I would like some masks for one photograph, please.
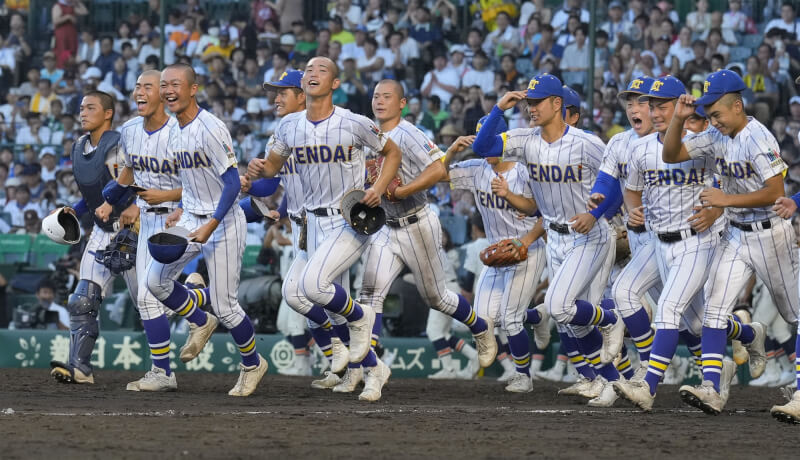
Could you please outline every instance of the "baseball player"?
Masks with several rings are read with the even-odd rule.
[[[292,296],[292,280],[299,279],[308,259],[306,247],[306,215],[303,203],[304,195],[301,181],[296,166],[294,156],[290,156],[281,169],[279,181],[285,191],[278,214],[288,216],[291,222],[293,247],[295,256],[284,277],[282,301],[292,308],[291,323],[296,320],[298,313],[302,318],[303,306],[298,296]],[[342,339],[333,335],[336,328],[320,306],[312,306],[313,314],[306,315],[309,327],[315,341],[331,364],[331,369],[325,372],[322,379],[312,381],[312,387],[321,389],[332,388],[341,381],[336,373],[341,372],[348,363],[347,351]],[[275,102],[278,117],[282,118],[289,114],[301,112],[306,108],[306,98],[301,83],[303,72],[288,69],[277,81],[264,83],[264,87],[277,91]],[[247,176],[243,176],[243,191],[255,196],[264,196],[272,194],[274,188],[268,184],[272,179],[258,179],[251,184]],[[305,345],[305,336],[293,337],[293,346]],[[269,139],[264,153],[268,155],[274,143],[274,136]],[[247,216],[250,204],[248,198],[240,202]],[[340,315],[331,315],[338,325],[344,322]],[[314,323],[313,318],[324,318],[325,322],[321,324]],[[349,274],[344,273],[342,283],[349,281]],[[349,335],[343,333],[344,342],[348,342]],[[294,322],[293,329],[298,330],[297,322]]]
[[[601,366],[599,357],[604,335],[594,326],[622,328],[614,312],[594,305],[599,302],[605,282],[599,284],[596,279],[607,263],[609,251],[613,251],[613,232],[603,215],[611,204],[611,200],[604,201],[598,208],[589,212],[584,211],[590,190],[602,158],[603,144],[594,136],[566,125],[562,116],[563,92],[560,79],[548,74],[535,76],[530,82],[527,91],[507,92],[493,109],[475,140],[473,150],[481,156],[500,156],[527,164],[534,198],[543,217],[548,239],[547,254],[551,280],[545,299],[547,310],[564,331],[574,336],[580,351],[607,381],[616,381],[620,376],[613,366]],[[536,127],[512,130],[501,136],[494,135],[495,127],[503,112],[526,98],[531,118]]]
[[[712,261],[703,324],[703,383],[697,387],[685,386],[679,390],[684,401],[714,415],[722,410],[727,399],[720,387],[720,361],[725,348],[726,336],[739,340],[747,347],[749,342],[751,375],[755,378],[763,372],[766,361],[763,346],[765,335],[763,327],[743,328],[731,334],[727,323],[740,290],[754,273],[764,282],[782,316],[791,324],[797,323],[800,300],[798,293],[798,258],[794,250],[796,238],[791,224],[777,216],[771,206],[784,194],[783,177],[787,167],[781,158],[777,141],[767,128],[745,113],[741,92],[747,88],[740,76],[728,70],[713,72],[705,81],[703,95],[698,99],[685,95],[678,100],[675,115],[664,137],[663,162],[701,161],[714,162],[721,177],[721,189],[707,188],[700,193],[699,199],[703,206],[726,208],[730,224]],[[713,126],[706,131],[688,136],[682,140],[677,125],[681,125],[694,110],[694,105],[702,106]],[[792,422],[800,421],[800,393],[795,392],[791,401],[783,406],[774,406],[771,412],[778,420]]]
[[[169,350],[170,334],[169,322],[164,310],[170,313],[147,288],[147,267],[152,259],[147,244],[148,237],[164,229],[167,215],[175,210],[181,198],[181,183],[172,157],[168,155],[167,148],[170,130],[177,124],[177,120],[167,115],[159,95],[161,72],[152,70],[139,75],[133,94],[139,116],[125,123],[121,128],[120,157],[122,169],[116,181],[112,181],[102,193],[107,203],[115,204],[130,190],[138,190],[138,201],[133,205],[139,212],[140,229],[137,248],[136,273],[139,286],[137,292],[137,303],[151,352],[152,368],[143,378],[128,385],[128,391],[165,391],[177,389],[176,377],[170,368]],[[183,362],[189,362],[199,354],[218,325],[218,319],[198,309],[197,315],[189,318],[190,333],[187,342],[180,350],[180,357]],[[202,306],[210,298],[208,289],[191,290],[194,299]]]
[[[503,267],[484,266],[477,281],[475,304],[480,315],[500,324],[508,339],[509,348],[517,371],[505,388],[508,392],[530,392],[533,388],[530,372],[530,339],[523,325],[523,320],[545,266],[545,246],[539,231],[534,229],[537,221],[535,217],[518,218],[516,210],[506,202],[503,195],[494,193],[493,180],[501,176],[505,184],[504,189],[527,198],[533,198],[528,172],[522,164],[515,162],[505,162],[495,156],[484,160],[465,160],[449,167],[449,177],[452,188],[473,191],[477,208],[481,215],[489,242],[494,244],[507,239],[518,240],[527,250],[527,258],[523,261]],[[534,326],[537,345],[541,348],[546,347],[550,340],[549,317],[543,308],[538,308],[539,317]],[[443,162],[448,167],[453,156],[472,142],[473,137],[460,137],[448,151]],[[500,133],[508,129],[501,122],[497,128]],[[485,119],[481,119],[475,131],[479,132]]]
[[[338,281],[366,248],[370,238],[355,231],[341,215],[340,200],[350,189],[363,189],[365,172],[363,148],[370,147],[385,157],[384,168],[374,187],[367,190],[361,202],[373,208],[381,204],[381,196],[396,173],[400,162],[400,149],[369,120],[348,110],[333,106],[332,93],[340,84],[337,65],[328,58],[317,57],[308,62],[301,83],[306,94],[306,110],[285,116],[273,136],[273,145],[266,159],[253,159],[248,166],[248,174],[251,178],[276,176],[292,153],[295,159],[295,168],[301,179],[308,221],[308,262],[298,278],[287,277],[288,286],[284,285],[284,295],[303,307],[301,313],[318,324],[324,324],[327,320],[324,310],[342,315],[347,320],[350,334],[349,359],[350,363],[360,363],[369,355],[375,312],[353,300],[346,289]],[[364,391],[377,396],[391,371],[378,360],[364,364],[369,368]],[[313,309],[316,304],[324,309]]]
[[[80,278],[74,292],[68,298],[67,309],[70,314],[70,345],[68,363],[51,362],[51,375],[60,383],[94,384],[93,370],[90,361],[95,342],[99,335],[98,313],[106,290],[115,276],[110,269],[96,260],[95,253],[108,245],[115,233],[114,225],[117,221],[121,225],[133,224],[138,214],[138,209],[132,205],[133,195],[129,194],[115,207],[104,201],[102,194],[103,187],[118,174],[121,161],[119,151],[119,133],[111,130],[114,113],[114,99],[106,93],[92,90],[83,97],[80,107],[81,128],[88,133],[74,143],[71,156],[75,178],[83,198],[72,206],[64,208],[65,211],[79,217],[91,211],[94,221],[93,230],[81,259]],[[135,270],[127,270],[122,273],[130,295],[135,305],[138,296]]]
[[[182,206],[168,216],[166,225],[187,229],[190,242],[184,254],[172,264],[163,264],[155,260],[151,261],[147,269],[149,291],[166,306],[200,325],[205,324],[189,290],[174,280],[190,260],[202,253],[209,268],[209,285],[212,308],[219,320],[230,332],[242,357],[238,381],[228,394],[232,396],[247,396],[252,393],[267,370],[268,364],[257,352],[254,331],[251,321],[238,303],[238,286],[246,235],[244,214],[240,207],[234,206],[241,186],[229,132],[220,120],[198,106],[194,97],[197,90],[194,71],[189,65],[176,64],[167,67],[161,74],[160,95],[169,110],[176,115],[177,122],[170,131],[167,150],[177,163],[182,189]]]
[[[671,362],[678,344],[681,320],[685,317],[688,327],[695,335],[699,334],[702,303],[692,301],[701,291],[707,278],[724,220],[719,219],[722,210],[704,209],[697,213],[699,193],[706,187],[713,185],[713,158],[706,157],[674,164],[665,163],[661,157],[662,142],[673,115],[677,99],[686,93],[685,86],[676,77],[666,76],[653,81],[649,93],[639,99],[648,101],[655,132],[641,138],[633,143],[629,159],[625,198],[626,205],[630,211],[628,224],[636,226],[644,225],[643,202],[647,202],[647,221],[654,235],[652,242],[646,244],[636,257],[646,254],[648,245],[652,245],[663,287],[659,298],[654,320],[656,331],[649,356],[648,371],[642,380],[620,381],[612,384],[618,395],[632,402],[644,411],[651,411],[658,385]],[[727,360],[719,365],[724,374],[724,391],[726,399],[728,386],[735,372],[735,363]],[[633,267],[644,266],[636,262]]]

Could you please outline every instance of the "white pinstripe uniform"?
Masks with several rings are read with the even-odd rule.
[[[540,127],[511,130],[504,134],[504,159],[508,161],[519,161],[527,167],[535,200],[544,219],[544,226],[547,232],[547,255],[550,283],[545,299],[548,310],[558,324],[565,325],[574,318],[577,311],[575,300],[584,299],[595,305],[599,302],[607,280],[598,280],[607,264],[609,253],[614,251],[615,242],[613,231],[605,218],[599,219],[588,234],[580,234],[569,228],[568,220],[584,211],[603,156],[604,145],[597,137],[576,128],[567,127],[563,136],[550,145],[542,137]],[[584,337],[592,330],[592,326],[569,326],[569,330],[577,337]],[[568,228],[564,234],[552,227]]]
[[[796,238],[791,222],[780,218],[768,206],[760,208],[726,208],[730,222],[713,262],[706,302],[707,306],[703,324],[709,328],[726,328],[727,315],[731,313],[740,290],[754,272],[764,283],[770,292],[780,313],[789,324],[797,323],[800,301],[798,290],[798,258],[795,250]],[[724,135],[712,127],[705,131],[684,138],[684,146],[692,158],[707,158],[715,162],[723,190],[728,194],[743,194],[755,192],[763,188],[766,180],[784,173],[787,167],[781,158],[777,141],[764,125],[750,117],[747,125],[733,138]],[[735,224],[751,226],[754,231],[743,231]]]
[[[629,229],[627,234],[631,252],[631,259],[618,276],[612,288],[612,295],[617,309],[624,318],[634,314],[642,308],[641,299],[647,291],[653,299],[659,299],[662,285],[655,257],[655,244],[651,232],[647,231],[638,233]],[[618,179],[624,191],[628,177],[630,157],[633,143],[639,139],[638,133],[631,129],[612,137],[607,146],[600,170]],[[646,199],[643,195],[643,203],[647,209]]]
[[[724,221],[719,219],[706,231],[694,235],[688,220],[695,212],[693,208],[700,205],[699,196],[703,189],[713,186],[713,158],[700,158],[680,163],[665,163],[662,158],[663,146],[656,132],[640,139],[633,144],[626,187],[631,190],[642,191],[644,200],[648,203],[646,218],[653,233],[653,245],[663,288],[653,320],[657,329],[679,329],[682,318],[688,330],[698,336],[702,331],[701,321],[702,315],[702,288],[708,277],[712,259],[719,240],[719,233],[724,227]],[[664,242],[657,235],[666,233],[679,233],[682,239],[675,242]],[[691,302],[696,296],[699,301]]]
[[[144,127],[145,118],[135,117],[122,125],[120,145],[122,166],[133,168],[134,184],[147,189],[170,190],[180,188],[181,184],[174,158],[167,153],[167,146],[171,129],[178,121],[170,116],[162,127],[150,133]],[[178,202],[169,202],[152,206],[140,197],[136,202],[140,209],[140,226],[137,247],[138,248],[135,271],[139,286],[137,303],[142,319],[147,320],[153,319],[164,313],[171,315],[173,311],[163,306],[147,288],[147,267],[152,259],[147,244],[148,237],[164,229],[167,215],[177,207]],[[157,214],[150,209],[160,209]]]
[[[345,193],[354,188],[363,189],[365,170],[364,148],[368,147],[376,151],[382,151],[387,138],[369,119],[336,106],[331,116],[324,120],[314,123],[308,120],[305,111],[290,114],[284,117],[275,133],[272,151],[286,158],[293,154],[303,190],[308,223],[307,242],[309,259],[299,277],[288,276],[283,291],[288,303],[297,308],[300,313],[306,314],[314,304],[326,305],[334,298],[333,282],[339,283],[347,290],[349,285],[348,268],[359,258],[369,242],[369,237],[356,233],[347,223],[340,212],[340,202]],[[314,211],[324,215],[317,216]]]
[[[95,259],[96,251],[105,249],[117,232],[107,232],[95,224],[82,256],[79,270],[81,279],[92,281],[101,287],[105,296],[112,281],[116,276],[106,267]],[[121,169],[122,159],[119,144],[107,153],[106,164],[112,177],[116,180]],[[136,271],[127,270],[121,274],[127,286],[135,306],[137,302],[138,290]],[[87,139],[84,150],[84,155],[94,151],[96,147],[91,146],[91,140]]]
[[[522,332],[525,312],[530,305],[540,278],[545,267],[545,245],[541,238],[529,246],[527,261],[504,267],[483,267],[477,283],[475,303],[479,316],[493,319],[496,324],[500,324],[509,337]],[[537,221],[536,217],[517,218],[517,211],[502,198],[492,194],[491,181],[499,175],[487,161],[475,159],[457,163],[452,166],[450,172],[451,185],[455,189],[471,190],[475,198],[475,202],[483,220],[486,235],[491,245],[504,239],[521,238],[533,228]],[[515,163],[513,168],[501,174],[508,181],[509,192],[532,199],[533,194],[527,169],[521,163]]]
[[[382,205],[386,211],[388,220],[398,220],[400,227],[385,226],[372,236],[371,243],[365,254],[364,275],[361,299],[366,305],[370,305],[377,312],[381,314],[384,300],[393,282],[406,265],[412,271],[418,291],[427,305],[448,315],[455,312],[459,301],[457,293],[447,287],[446,267],[449,263],[442,245],[442,231],[439,219],[427,204],[426,191],[422,191],[395,203],[385,201]],[[398,174],[404,184],[410,183],[434,162],[439,160],[445,155],[424,133],[404,119],[394,128],[385,134],[399,146],[402,153],[402,159]]]
[[[231,167],[236,167],[236,159],[231,147],[232,143],[230,134],[223,122],[206,110],[200,109],[198,115],[183,128],[177,123],[172,126],[169,134],[168,153],[178,164],[182,191],[183,212],[177,226],[193,231],[208,222],[217,208],[224,184],[220,176]],[[153,260],[148,267],[148,286],[151,291],[168,288],[190,260],[202,253],[208,268],[211,305],[215,314],[226,328],[233,329],[244,319],[245,314],[238,302],[238,288],[246,235],[246,220],[241,207],[232,206],[205,244],[190,243],[183,256],[173,263],[165,265]]]

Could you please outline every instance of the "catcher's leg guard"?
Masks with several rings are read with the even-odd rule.
[[[69,355],[69,367],[78,369],[87,376],[92,374],[92,368],[90,362],[95,342],[99,335],[99,327],[97,318],[102,300],[102,288],[97,284],[88,280],[80,280],[74,293],[70,295],[67,306],[70,316],[70,323],[71,335]]]

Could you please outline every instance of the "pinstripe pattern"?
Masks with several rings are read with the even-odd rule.
[[[342,196],[352,188],[363,189],[365,169],[364,164],[364,149],[369,148],[375,151],[381,151],[385,144],[387,137],[367,118],[336,106],[333,113],[329,118],[316,123],[309,122],[305,111],[289,114],[282,119],[273,137],[274,141],[272,151],[286,158],[294,153],[297,173],[301,179],[304,195],[304,201],[306,209],[327,208],[339,208]],[[336,152],[342,152],[338,158]]]
[[[617,278],[612,289],[612,295],[617,309],[623,317],[629,317],[643,308],[641,299],[648,291],[655,300],[659,299],[663,286],[661,282],[658,265],[655,256],[655,242],[652,238],[645,245],[637,247],[635,251],[631,243],[631,248],[633,256]],[[636,233],[628,231],[628,238]],[[644,233],[649,235],[650,231]]]
[[[104,295],[108,292],[111,282],[115,276],[108,268],[95,260],[96,251],[105,249],[113,237],[114,233],[104,231],[95,224],[84,252],[82,256],[79,270],[81,279],[92,281],[102,287]],[[127,270],[120,275],[125,279],[131,298],[136,306],[138,291],[138,287],[135,270]]]
[[[181,187],[181,183],[173,156],[168,154],[167,148],[170,134],[173,127],[178,124],[175,118],[169,117],[165,125],[153,132],[147,132],[144,127],[144,117],[137,117],[123,124],[121,131],[120,149],[122,165],[133,168],[134,178],[134,183],[144,188],[160,190],[173,190]],[[146,208],[150,206],[147,202],[137,197],[137,205],[141,208]],[[166,203],[158,206],[176,206],[178,203]]]
[[[137,247],[137,257],[135,270],[139,284],[137,304],[141,316],[143,320],[147,320],[154,319],[162,314],[173,315],[173,311],[163,305],[150,291],[147,287],[147,268],[152,260],[153,260],[148,248],[147,243],[148,238],[154,234],[164,229],[167,215],[158,215],[142,211],[140,214],[140,226]]]
[[[611,138],[606,146],[600,170],[613,177],[618,179],[622,188],[624,189],[628,174],[628,164],[632,145],[639,137],[635,130],[629,129],[627,131],[617,134]]]

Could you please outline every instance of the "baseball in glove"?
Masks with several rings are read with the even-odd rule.
[[[377,180],[381,170],[384,158],[383,156],[379,156],[375,159],[366,160],[366,171],[365,186],[373,186]],[[399,201],[395,196],[395,192],[398,187],[402,185],[402,180],[398,177],[394,177],[390,182],[383,196],[390,201],[394,202]]]
[[[489,246],[480,253],[480,258],[484,265],[494,267],[499,267],[513,265],[523,261],[527,259],[528,251],[526,246],[524,246],[520,240],[516,239],[505,239]]]

